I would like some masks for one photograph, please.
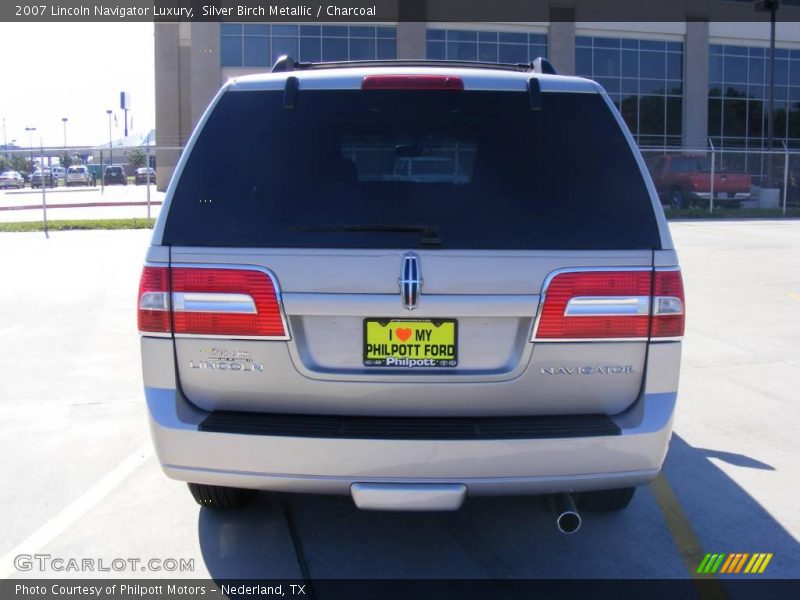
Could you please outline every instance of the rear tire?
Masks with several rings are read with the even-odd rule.
[[[188,483],[189,490],[197,503],[201,506],[212,509],[219,510],[225,510],[242,508],[252,500],[255,494],[254,490],[243,489],[209,485],[192,483]]]
[[[628,506],[632,499],[636,490],[635,487],[617,489],[585,492],[581,492],[576,495],[576,504],[579,509],[594,512],[612,512],[622,510]]]

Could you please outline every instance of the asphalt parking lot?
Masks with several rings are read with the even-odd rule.
[[[683,267],[688,307],[687,330],[675,431],[661,485],[640,488],[629,509],[618,514],[585,514],[583,528],[573,536],[558,534],[553,518],[535,498],[470,499],[459,512],[422,514],[359,512],[348,497],[264,496],[242,512],[216,513],[197,507],[183,484],[164,478],[150,447],[143,401],[134,303],[148,231],[54,232],[47,241],[42,234],[0,234],[0,339],[3,349],[0,364],[0,507],[0,576],[5,577],[81,577],[294,578],[299,577],[450,578],[685,578],[703,552],[771,552],[768,574],[780,578],[800,578],[800,469],[800,401],[800,222],[673,222],[672,229]],[[66,558],[193,559],[193,568],[180,572],[60,572],[34,565],[30,571],[16,571],[13,558],[24,553]]]

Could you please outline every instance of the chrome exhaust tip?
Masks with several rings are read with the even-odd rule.
[[[582,519],[570,494],[552,494],[549,499],[551,508],[556,515],[556,524],[559,531],[565,534],[572,534],[576,532],[580,529],[582,523]]]

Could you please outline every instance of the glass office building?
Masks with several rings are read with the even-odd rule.
[[[709,51],[708,129],[709,136],[716,146],[762,148],[767,140],[767,117],[769,69],[769,49],[762,47],[710,44]],[[777,48],[775,58],[775,78],[773,108],[774,112],[773,139],[794,147],[800,147],[800,49]]]
[[[270,67],[280,55],[289,55],[300,61],[336,61],[386,59],[395,59],[396,55],[396,26],[314,25],[221,23],[220,28],[220,58],[222,67]]]
[[[642,146],[659,145],[680,145],[682,140],[683,96],[683,46],[681,42],[639,39],[602,37],[576,36],[575,61],[576,75],[592,78],[603,86],[621,113],[637,142]]]
[[[528,63],[539,57],[547,57],[547,34],[515,31],[495,31],[429,28],[426,33],[426,55],[428,59],[512,63]]]

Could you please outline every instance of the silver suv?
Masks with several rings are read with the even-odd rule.
[[[156,451],[166,475],[187,482],[198,503],[214,508],[239,507],[255,490],[348,494],[361,509],[448,511],[472,495],[541,494],[553,499],[563,531],[578,529],[580,509],[617,510],[627,506],[636,486],[656,478],[666,454],[675,407],[684,319],[684,296],[678,262],[659,200],[633,139],[606,93],[592,80],[554,75],[546,60],[527,65],[413,62],[302,64],[284,58],[270,73],[227,81],[200,120],[170,182],[145,263],[138,300],[145,393]],[[447,163],[434,177],[397,177],[398,163]]]
[[[66,185],[69,186],[79,185],[90,186],[94,185],[94,178],[86,165],[76,165],[68,167],[66,174]]]

